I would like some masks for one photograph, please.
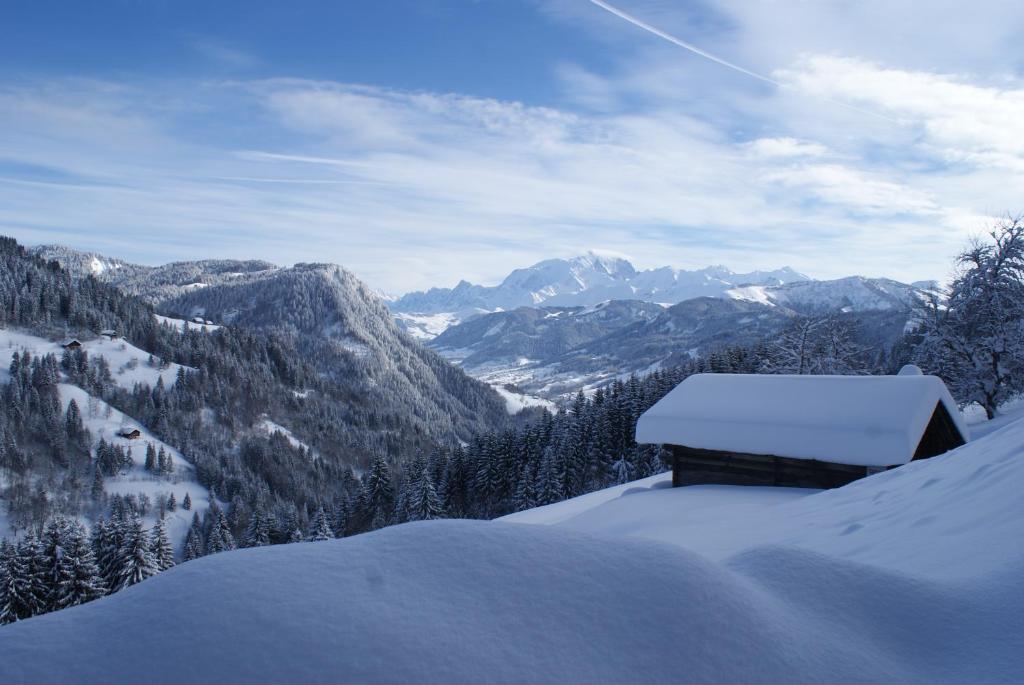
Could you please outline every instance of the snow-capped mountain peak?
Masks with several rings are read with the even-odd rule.
[[[437,335],[436,316],[443,314],[446,321],[455,323],[481,313],[512,310],[518,307],[555,306],[561,307],[590,306],[609,300],[635,300],[671,304],[702,296],[723,297],[728,290],[744,284],[777,285],[809,279],[787,266],[774,271],[734,272],[722,264],[691,271],[678,269],[668,266],[640,271],[624,256],[597,250],[592,250],[574,257],[544,260],[528,267],[513,270],[499,285],[490,287],[475,285],[462,280],[453,288],[438,288],[406,294],[388,304],[410,332],[419,337],[431,338]]]

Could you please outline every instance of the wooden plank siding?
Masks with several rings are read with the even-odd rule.
[[[670,446],[673,458],[673,486],[705,484],[752,485],[817,488],[831,488],[838,487],[868,475],[868,467],[833,463],[821,461],[690,448],[682,446]]]

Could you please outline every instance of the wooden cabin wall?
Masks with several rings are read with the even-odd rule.
[[[670,446],[673,457],[673,486],[705,484],[754,485],[817,488],[830,488],[839,487],[867,475],[867,467],[772,456],[698,449],[679,446]]]

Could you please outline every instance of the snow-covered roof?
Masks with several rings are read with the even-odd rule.
[[[862,376],[699,374],[688,377],[640,417],[635,433],[638,443],[679,445],[693,448],[808,459],[869,466],[904,464],[911,460],[939,401],[944,405],[965,441],[970,434],[956,404],[941,379],[929,375]]]

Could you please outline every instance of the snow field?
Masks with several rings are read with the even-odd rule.
[[[82,346],[90,357],[101,356],[105,358],[110,368],[113,380],[118,386],[131,390],[136,383],[144,383],[154,387],[161,377],[166,387],[171,387],[176,380],[180,365],[170,362],[164,370],[149,364],[150,353],[132,345],[125,340],[100,337],[92,340],[81,340]],[[0,329],[0,352],[6,357],[0,365],[0,381],[5,382],[9,381],[8,366],[11,354],[27,350],[34,356],[43,356],[47,354],[55,354],[59,360],[65,350],[59,342],[49,341],[39,337],[11,329]]]

